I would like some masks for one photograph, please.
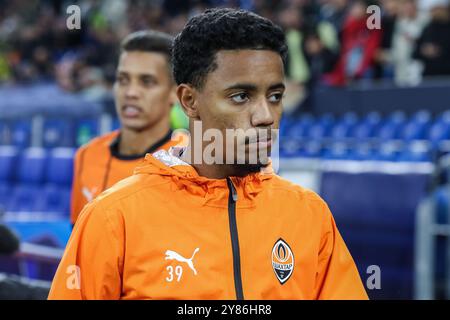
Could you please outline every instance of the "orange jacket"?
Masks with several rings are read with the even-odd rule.
[[[164,150],[145,157],[145,164],[135,170],[135,174],[112,187],[86,206],[74,229],[52,284],[49,299],[287,299],[368,299],[353,260],[340,235],[326,203],[316,194],[291,183],[272,173],[257,173],[241,178],[214,180],[199,176],[193,168]]]
[[[122,156],[118,154],[119,131],[115,131],[96,138],[86,145],[81,147],[77,152],[75,156],[74,167],[74,175],[71,198],[71,223],[75,224],[79,214],[85,205],[99,194],[119,181],[133,174],[134,169],[141,163],[145,155],[129,156]],[[165,137],[150,148],[148,152],[153,152],[162,149],[168,150],[171,146],[175,146],[177,142],[171,141],[171,131]]]

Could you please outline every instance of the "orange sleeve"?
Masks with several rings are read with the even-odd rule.
[[[366,300],[368,297],[363,285],[354,261],[341,236],[337,228],[333,216],[325,203],[326,218],[319,255],[319,268],[316,280],[316,298],[322,300]]]
[[[49,295],[49,300],[86,300],[90,299],[103,300],[119,299],[121,295],[121,284],[123,264],[123,229],[118,219],[109,218],[106,212],[96,200],[84,208],[75,226],[66,248],[65,252],[54,277]]]
[[[82,195],[81,176],[80,177],[81,172],[80,170],[82,163],[83,153],[87,150],[81,147],[76,153],[74,160],[73,180],[72,184],[71,197],[71,205],[70,220],[73,226],[74,225],[79,215],[83,208],[87,203],[84,196]]]

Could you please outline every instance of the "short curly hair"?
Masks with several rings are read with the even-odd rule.
[[[285,35],[282,29],[271,21],[256,14],[245,10],[225,8],[209,9],[199,15],[192,17],[181,32],[175,38],[172,49],[172,62],[174,77],[177,84],[186,83],[200,89],[204,84],[207,74],[215,70],[217,66],[215,59],[216,53],[221,50],[234,50],[245,49],[268,50],[276,52],[281,56],[283,63],[286,63],[287,49]]]

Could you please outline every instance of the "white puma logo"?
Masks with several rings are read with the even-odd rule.
[[[165,254],[166,255],[165,260],[178,260],[176,261],[187,263],[187,264],[193,271],[195,276],[196,274],[197,276],[197,272],[193,264],[193,261],[192,261],[195,255],[199,250],[199,248],[196,248],[190,259],[185,258],[179,254],[173,251],[169,250],[166,251]]]
[[[98,188],[92,188],[92,190],[89,190],[87,187],[83,187],[82,189],[82,193],[88,202],[92,201],[94,199],[94,195],[96,192]]]

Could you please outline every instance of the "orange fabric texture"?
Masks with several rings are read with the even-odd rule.
[[[70,220],[74,225],[78,217],[84,206],[102,192],[119,181],[132,175],[135,168],[142,163],[144,156],[133,159],[124,159],[113,156],[110,149],[111,144],[119,137],[119,131],[115,131],[94,139],[89,143],[78,150],[75,156],[74,165],[74,175],[72,187],[71,202],[71,209]],[[154,151],[161,149],[167,150],[171,147],[176,145],[176,142],[166,138]]]
[[[148,154],[142,166],[137,168],[134,175],[120,182],[99,196],[85,207],[74,229],[52,284],[49,299],[236,299],[240,293],[244,299],[368,299],[353,260],[338,230],[326,203],[315,193],[293,184],[270,172],[251,174],[242,178],[214,180],[199,176],[193,167],[182,162],[179,158],[165,151],[160,151],[152,155]],[[284,270],[285,282],[279,281],[274,265]],[[231,220],[233,211],[236,221],[234,233]]]

